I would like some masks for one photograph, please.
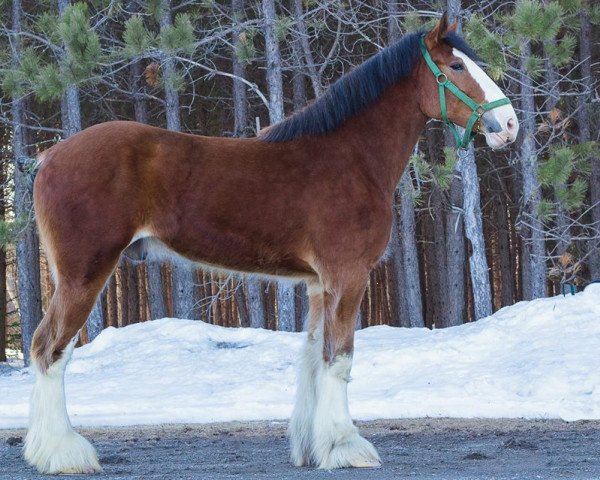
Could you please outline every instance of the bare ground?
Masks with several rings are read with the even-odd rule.
[[[379,469],[323,471],[310,468],[295,468],[289,463],[285,422],[262,422],[201,425],[172,425],[117,428],[80,429],[97,447],[105,473],[91,478],[104,479],[325,479],[375,479],[379,480],[403,478],[434,479],[600,479],[600,421],[584,421],[568,423],[557,420],[507,420],[417,419],[365,422],[359,424],[363,435],[375,444],[382,457],[383,467]],[[0,479],[35,479],[44,478],[23,462],[21,452],[24,430],[0,430]]]

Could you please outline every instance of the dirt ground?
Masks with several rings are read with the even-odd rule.
[[[380,469],[323,471],[310,468],[295,468],[289,462],[285,422],[262,422],[201,425],[173,425],[118,428],[80,429],[97,447],[105,471],[97,479],[325,479],[445,479],[600,479],[600,422],[583,421],[571,423],[554,420],[497,420],[418,419],[366,422],[358,424],[364,436],[375,444],[384,462]],[[24,430],[0,430],[0,479],[32,479],[45,478],[26,465],[21,455]]]

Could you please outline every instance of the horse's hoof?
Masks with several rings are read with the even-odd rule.
[[[90,475],[100,473],[102,473],[102,470],[97,471],[91,470],[90,471],[72,472],[63,472],[57,473],[54,475],[61,476],[73,476]]]
[[[41,474],[70,475],[77,475],[101,473],[103,471],[99,463],[97,454],[93,446],[83,437],[74,431],[70,430],[59,436],[53,438],[36,436],[34,432],[29,431],[24,448],[24,456],[28,463],[36,468]]]
[[[55,473],[56,475],[63,476],[70,476],[89,475],[101,473],[104,471],[99,465],[93,466],[70,468],[66,468],[62,471]]]
[[[353,436],[341,442],[334,445],[332,449],[323,456],[318,463],[320,469],[330,469],[354,467],[355,468],[376,468],[381,466],[381,461],[379,456],[372,444],[358,434],[354,434]]]
[[[351,466],[355,468],[378,468],[382,465],[380,461],[375,459],[370,459],[364,458],[366,459],[361,459],[353,462]]]

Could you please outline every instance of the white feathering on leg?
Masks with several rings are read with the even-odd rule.
[[[317,402],[314,416],[312,457],[319,468],[328,469],[350,467],[377,467],[381,465],[381,460],[374,447],[358,434],[358,430],[354,425],[349,414],[347,396],[347,385],[350,379],[352,357],[347,355],[337,357],[330,365],[325,365],[320,369],[317,381]]]
[[[313,422],[317,398],[316,383],[322,363],[322,348],[323,343],[322,328],[319,327],[313,334],[309,333],[301,355],[297,376],[297,385],[296,398],[288,433],[290,439],[292,463],[296,466],[305,466],[310,465],[313,440]]]
[[[98,457],[94,448],[86,439],[73,430],[67,413],[64,389],[64,374],[66,366],[72,354],[76,339],[75,337],[64,350],[61,358],[52,364],[45,373],[40,372],[33,362],[36,373],[36,381],[30,401],[29,427],[24,446],[24,456],[28,463],[37,468],[40,473],[49,474],[69,473],[73,474],[94,473],[102,471],[98,461]]]

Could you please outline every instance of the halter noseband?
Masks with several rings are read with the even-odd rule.
[[[448,79],[446,74],[442,72],[432,59],[426,47],[424,37],[420,37],[420,47],[425,61],[427,65],[432,72],[438,84],[442,120],[450,129],[456,141],[458,148],[466,148],[476,135],[472,131],[475,125],[486,111],[511,103],[509,99],[505,97],[485,104],[479,104],[472,99],[459,89],[453,82]],[[445,89],[448,88],[456,97],[472,109],[472,113],[467,122],[462,140],[454,124],[447,117]]]

